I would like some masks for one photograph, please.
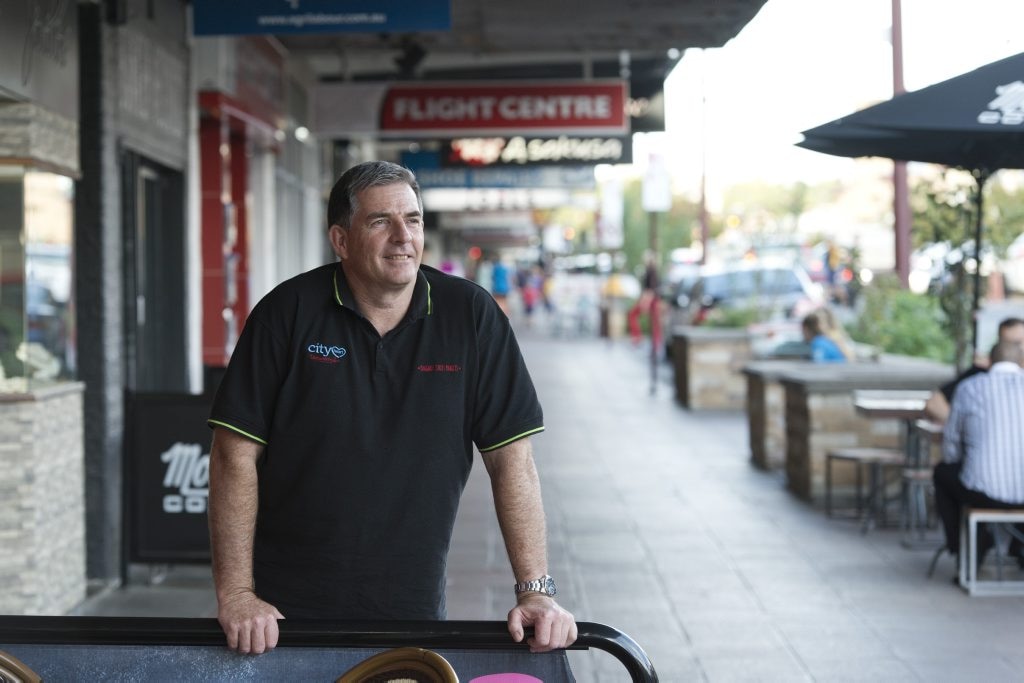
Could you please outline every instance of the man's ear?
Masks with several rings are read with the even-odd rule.
[[[328,237],[333,251],[340,259],[344,260],[347,256],[347,231],[338,224],[332,224],[328,231]]]

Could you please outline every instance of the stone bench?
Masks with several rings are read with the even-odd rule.
[[[776,469],[785,466],[786,443],[785,438],[785,394],[779,380],[784,374],[798,370],[808,365],[809,361],[793,360],[762,360],[749,363],[741,370],[746,379],[746,405],[751,463],[762,469]]]
[[[753,359],[752,335],[743,329],[688,326],[676,326],[672,332],[672,356],[677,400],[687,409],[710,409],[743,410],[746,402],[746,385],[741,369]]]
[[[858,447],[897,448],[901,446],[901,421],[896,419],[870,419],[857,414],[854,405],[854,392],[858,390],[932,390],[953,377],[952,366],[917,359],[883,356],[878,363],[818,364],[811,363],[779,373],[778,380],[784,394],[785,426],[785,466],[788,489],[802,499],[812,502],[822,502],[825,485],[825,459],[828,451],[841,448]],[[834,484],[840,485],[852,483],[838,480]]]

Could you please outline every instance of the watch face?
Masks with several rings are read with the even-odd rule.
[[[545,580],[543,590],[546,593],[550,596],[556,595],[556,588],[554,580],[552,577],[548,576]]]

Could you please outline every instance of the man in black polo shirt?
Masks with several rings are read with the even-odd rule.
[[[573,617],[553,600],[554,585],[547,573],[545,522],[529,436],[543,430],[541,407],[508,321],[485,289],[422,265],[423,211],[418,185],[410,171],[389,162],[369,162],[348,170],[333,188],[328,207],[329,240],[340,261],[300,275],[276,287],[252,310],[217,394],[209,423],[215,430],[210,462],[210,529],[219,620],[233,649],[257,653],[276,646],[279,618],[388,619],[443,619],[446,559],[455,515],[477,445],[491,479],[497,513],[516,582],[517,605],[508,613],[509,632],[522,641],[524,625],[535,627],[530,649],[544,651],[571,645],[577,634]]]

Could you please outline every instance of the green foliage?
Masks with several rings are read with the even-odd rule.
[[[744,328],[753,323],[761,321],[764,317],[763,312],[754,307],[742,308],[727,308],[719,307],[712,310],[708,315],[704,323],[705,326],[723,328]]]
[[[623,251],[626,256],[626,270],[632,272],[642,269],[644,252],[649,246],[650,227],[651,223],[650,216],[642,207],[642,180],[638,178],[627,181],[623,188],[624,210],[624,240]],[[677,196],[673,200],[673,206],[669,212],[658,214],[656,220],[656,234],[658,249],[662,265],[666,263],[667,255],[672,249],[689,246],[695,233],[699,228],[699,207],[694,203]]]
[[[914,246],[935,242],[945,242],[972,256],[978,196],[977,181],[958,171],[948,171],[940,178],[915,186],[912,197],[912,207],[914,211]],[[975,286],[974,274],[968,271],[965,259],[944,263],[945,274],[941,284],[932,290],[945,316],[943,326],[953,345],[952,360],[958,368],[968,367],[972,357],[973,306]],[[998,255],[1004,255],[1007,247],[1024,228],[1024,189],[1004,187],[995,176],[985,184],[984,208],[981,244]],[[979,297],[984,295],[987,284],[986,278],[980,278]]]
[[[856,341],[876,346],[889,353],[928,358],[942,362],[949,362],[953,359],[954,344],[945,327],[946,317],[935,297],[915,294],[900,287],[898,279],[894,276],[881,276],[869,287],[863,291],[863,307],[857,319],[848,329],[851,338]]]
[[[958,171],[947,171],[943,176],[930,182],[920,182],[913,186],[910,199],[913,216],[912,240],[915,247],[938,242],[947,242],[958,246],[971,237],[970,223],[974,188],[970,178]]]
[[[985,223],[983,227],[987,238],[995,247],[998,254],[1005,255],[1006,247],[1020,234],[1024,231],[1024,187],[1017,185],[1010,189],[999,182],[997,175],[988,183],[986,202]]]

